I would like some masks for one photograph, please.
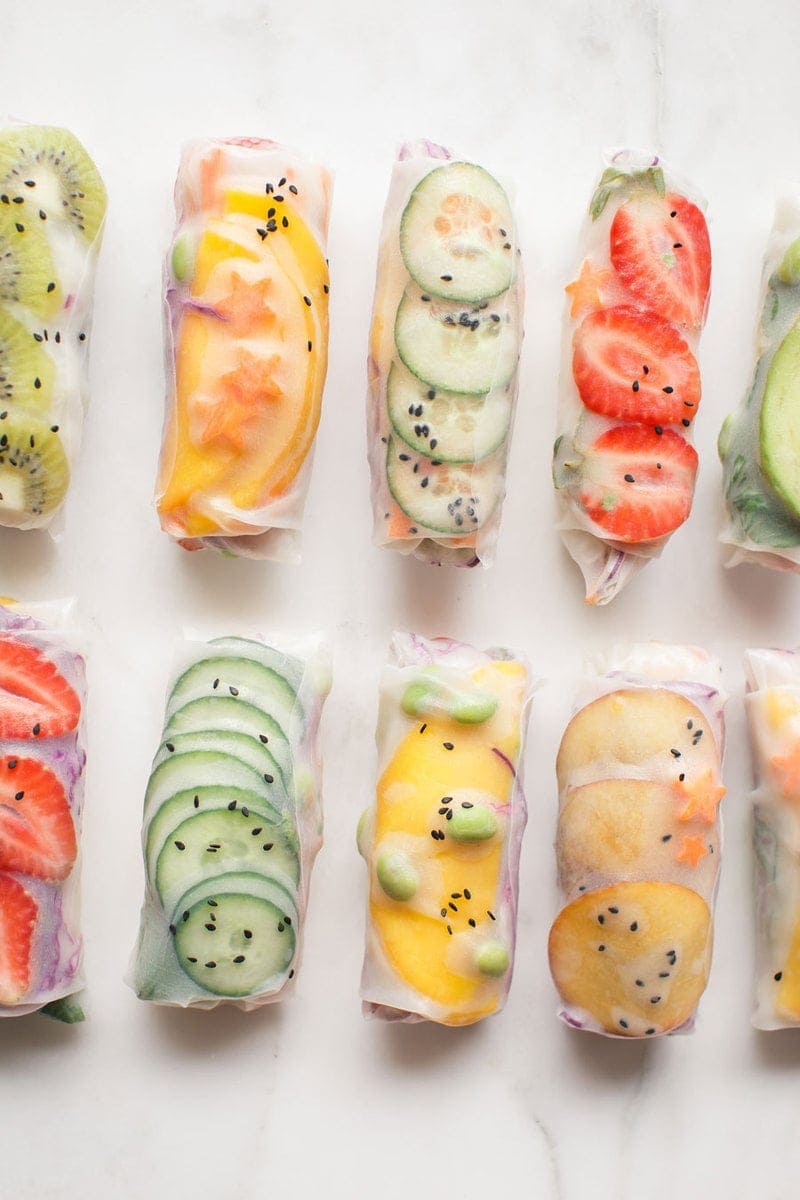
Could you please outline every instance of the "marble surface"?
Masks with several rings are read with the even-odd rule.
[[[0,535],[0,592],[36,598],[73,593],[81,600],[90,651],[89,754],[84,883],[91,1021],[71,1031],[37,1018],[0,1025],[0,1194],[4,1200],[308,1197],[390,1200],[536,1195],[537,1200],[791,1200],[800,1167],[800,1036],[756,1033],[749,1026],[753,962],[747,758],[741,697],[743,647],[799,639],[800,580],[720,567],[716,537],[720,472],[713,446],[722,417],[738,402],[750,369],[761,256],[779,180],[799,176],[798,147],[800,9],[788,0],[710,2],[609,0],[406,1],[396,6],[377,1],[135,0],[121,7],[94,0],[5,10],[0,55],[3,98],[14,115],[71,126],[93,151],[109,185],[111,210],[100,268],[93,351],[93,403],[63,537]],[[337,172],[330,252],[333,283],[331,366],[309,500],[304,564],[287,568],[180,553],[159,533],[149,501],[161,426],[160,259],[171,228],[171,187],[181,141],[199,132],[272,134],[328,160]],[[335,645],[335,682],[324,725],[327,839],[313,883],[306,961],[292,1005],[255,1014],[162,1012],[138,1002],[121,981],[137,925],[142,875],[139,846],[140,801],[159,731],[171,642],[184,623],[227,632],[243,621],[276,634],[322,627]],[[584,654],[626,637],[697,641],[722,655],[730,693],[725,852],[713,971],[694,1036],[633,1045],[574,1033],[558,1024],[544,947],[554,907],[554,755]],[[364,1024],[357,1001],[365,886],[352,832],[373,783],[376,684],[389,633],[397,626],[524,650],[544,682],[534,704],[527,767],[530,822],[523,850],[518,970],[505,1014],[469,1031]],[[515,179],[529,287],[520,407],[497,563],[489,573],[436,572],[371,548],[363,422],[364,360],[378,228],[395,143],[420,134],[438,139]],[[701,352],[706,394],[696,433],[702,465],[693,519],[609,610],[584,610],[577,572],[554,535],[549,470],[564,285],[603,143],[653,144],[696,180],[708,198],[715,262],[711,313]]]

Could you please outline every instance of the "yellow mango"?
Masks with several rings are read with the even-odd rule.
[[[764,702],[767,718],[772,729],[779,732],[785,722],[800,714],[800,702],[795,692],[781,688],[771,688],[764,693]]]
[[[471,672],[474,682],[502,697],[495,716],[481,725],[463,726],[444,716],[413,723],[378,782],[372,846],[379,847],[384,839],[399,836],[418,840],[414,843],[432,864],[440,884],[433,912],[422,911],[410,904],[390,899],[373,878],[370,900],[371,919],[391,965],[410,987],[448,1011],[443,1023],[458,1025],[474,1022],[497,1008],[500,984],[471,969],[463,973],[453,947],[461,933],[477,940],[494,936],[496,927],[489,913],[499,904],[498,890],[513,777],[508,765],[492,750],[495,746],[514,763],[519,750],[520,703],[527,676],[520,663],[502,662]],[[447,835],[449,821],[438,812],[444,797],[455,797],[464,792],[485,794],[498,818],[498,833],[484,841],[460,842]],[[444,840],[431,838],[432,828],[444,831]]]
[[[234,280],[238,260],[268,268],[257,273],[260,288],[268,280],[269,307],[274,315],[275,328],[262,330],[259,340],[272,373],[268,400],[258,410],[257,397],[241,399],[249,423],[240,445],[194,438],[192,415],[198,400],[225,403],[241,361],[252,367],[252,348],[249,342],[240,361],[230,327],[212,314],[185,311],[177,332],[175,409],[169,422],[159,479],[159,511],[166,528],[191,536],[244,531],[244,525],[230,517],[223,526],[208,514],[205,499],[228,498],[234,507],[245,511],[264,504],[288,490],[305,460],[318,426],[327,358],[327,267],[314,236],[288,204],[283,207],[290,225],[262,242],[249,220],[243,225],[240,214],[251,212],[258,198],[242,193],[226,193],[227,220],[211,220],[198,246],[191,292],[199,300],[219,293],[220,280]]]

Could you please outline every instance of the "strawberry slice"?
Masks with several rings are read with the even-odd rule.
[[[676,432],[636,424],[614,426],[595,440],[584,456],[583,468],[584,478],[580,501],[587,515],[610,537],[624,543],[641,543],[661,538],[672,532],[686,520],[690,512],[698,460],[697,452]]]
[[[77,855],[76,833],[64,788],[54,773],[35,759],[6,756],[0,759],[0,869],[23,873],[51,882],[63,880],[69,873]]]
[[[627,307],[615,307],[588,315],[576,331],[573,340],[573,376],[583,404],[593,411],[613,418],[647,423],[682,424],[688,427],[697,410],[701,390],[698,364],[691,350],[674,326],[654,315]]]
[[[623,204],[615,214],[610,231],[610,253],[612,264],[626,287],[640,303],[667,320],[692,328],[702,328],[706,313],[710,286],[711,256],[707,225],[702,211],[683,196],[672,194],[662,197],[652,192],[639,192]]]
[[[23,641],[0,636],[0,739],[22,739],[59,736],[75,729],[80,717],[81,705],[78,695],[49,658],[35,647]]]
[[[30,987],[30,958],[34,931],[38,913],[38,905],[28,891],[14,877],[0,873],[0,1005],[17,1005],[23,1000]]]

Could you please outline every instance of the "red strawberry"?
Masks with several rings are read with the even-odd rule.
[[[30,957],[34,930],[38,913],[38,906],[35,900],[17,880],[8,875],[0,874],[0,1004],[9,1005],[19,1004],[23,1000],[30,986]]]
[[[665,319],[691,328],[700,328],[704,323],[710,286],[711,256],[707,225],[702,211],[684,197],[674,194],[661,197],[654,192],[637,193],[619,208],[613,219],[610,235],[610,252],[612,264],[626,287],[641,304]]]
[[[77,847],[75,829],[64,788],[54,773],[33,758],[0,757],[0,869],[19,872],[53,882],[63,880],[69,873],[77,855]]]
[[[76,729],[80,717],[81,705],[77,694],[49,658],[38,649],[24,641],[0,636],[0,738],[11,739],[58,736]]]
[[[698,460],[696,452],[677,432],[636,424],[627,424],[614,427],[598,437],[585,454],[583,466],[584,478],[580,499],[585,512],[610,537],[623,543],[639,543],[659,539],[672,532],[686,520],[690,512]]]
[[[690,424],[700,400],[700,377],[697,362],[688,345],[673,326],[652,314],[625,307],[617,307],[595,312],[586,317],[575,333],[573,341],[573,376],[582,401],[590,410],[614,418],[633,421]]]

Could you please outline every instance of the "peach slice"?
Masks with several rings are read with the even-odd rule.
[[[566,895],[571,896],[617,881],[667,880],[692,888],[710,901],[716,880],[719,860],[719,836],[717,824],[711,826],[698,819],[689,822],[681,821],[682,798],[671,785],[631,779],[611,779],[588,784],[570,790],[559,817],[556,847],[560,882]],[[693,866],[686,859],[685,838],[700,838],[702,853],[688,855],[697,858]]]
[[[712,948],[711,914],[708,905],[695,891],[678,885],[658,882],[626,882],[587,893],[566,906],[556,918],[549,935],[549,957],[552,976],[564,1003],[586,1014],[608,1033],[630,1037],[651,1036],[675,1030],[691,1017],[706,986]]]
[[[714,779],[719,775],[719,755],[714,734],[704,714],[682,694],[666,688],[644,687],[623,689],[609,693],[588,704],[573,717],[566,729],[560,746],[556,766],[559,788],[563,789],[572,774],[590,767],[595,778],[606,778],[620,764],[652,767],[665,782],[679,781],[681,774],[690,780],[710,770]]]

